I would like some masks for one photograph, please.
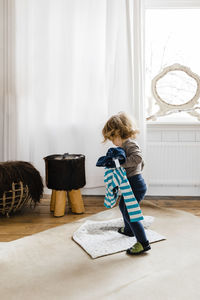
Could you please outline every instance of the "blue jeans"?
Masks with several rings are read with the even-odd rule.
[[[125,226],[125,232],[133,234],[139,242],[145,245],[148,244],[148,241],[142,224],[141,221],[134,222],[130,222],[130,220],[129,216],[123,196],[121,196],[119,204],[119,207],[122,214]],[[139,174],[128,178],[128,179],[135,197],[138,202],[139,203],[144,197],[147,190],[147,188],[144,180],[141,174]]]

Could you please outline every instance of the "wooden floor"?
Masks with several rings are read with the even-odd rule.
[[[6,242],[14,240],[54,227],[64,224],[69,223],[102,211],[107,209],[103,205],[104,196],[84,196],[85,212],[84,214],[78,215],[71,213],[67,202],[66,213],[64,217],[57,218],[49,211],[50,197],[41,200],[41,203],[37,205],[35,209],[27,208],[22,211],[17,213],[13,215],[8,218],[5,216],[0,216],[0,242]],[[200,216],[200,197],[146,197],[143,203],[148,200],[157,205],[161,207],[168,207],[183,210],[194,214],[195,215]]]

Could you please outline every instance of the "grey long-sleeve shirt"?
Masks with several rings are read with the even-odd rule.
[[[135,140],[129,139],[122,144],[122,148],[125,150],[126,156],[126,161],[124,164],[120,165],[125,168],[127,175],[127,177],[131,177],[138,174],[141,174],[144,164],[144,162],[142,158],[142,154],[139,146]]]

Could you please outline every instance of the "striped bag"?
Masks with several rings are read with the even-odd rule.
[[[104,206],[108,208],[112,208],[116,203],[118,197],[119,191],[120,190],[122,195],[123,195],[125,203],[130,219],[131,222],[136,222],[144,219],[139,205],[133,193],[129,182],[127,178],[125,169],[122,167],[118,167],[120,168],[105,168],[104,181],[106,184],[106,192],[104,202]]]

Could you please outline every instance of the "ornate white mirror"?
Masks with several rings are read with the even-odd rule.
[[[159,107],[159,110],[155,114],[148,117],[147,120],[156,120],[156,118],[178,112],[185,111],[191,115],[197,117],[200,121],[200,115],[198,111],[200,108],[198,105],[198,100],[200,96],[200,77],[196,74],[191,71],[188,67],[178,64],[174,64],[163,69],[163,71],[153,78],[152,83],[152,93],[156,101],[156,103]]]

